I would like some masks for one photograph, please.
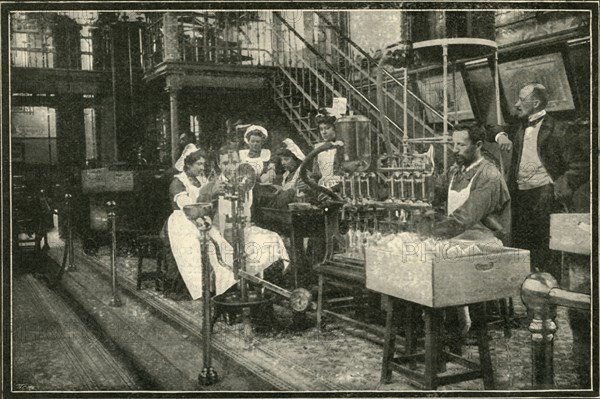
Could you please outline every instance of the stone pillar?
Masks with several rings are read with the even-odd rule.
[[[174,13],[168,12],[163,15],[163,39],[165,55],[165,61],[180,61],[180,53],[178,35],[178,24],[177,17]]]
[[[181,90],[181,83],[180,76],[176,75],[171,75],[167,77],[167,90],[169,94],[170,106],[170,115],[171,159],[173,165],[177,160],[178,155],[179,133],[179,97]]]

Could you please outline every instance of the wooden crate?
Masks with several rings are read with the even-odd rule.
[[[550,249],[567,252],[587,255],[591,254],[591,217],[589,213],[566,213],[564,214],[552,214],[550,218],[550,241],[549,245]]]
[[[529,251],[513,248],[497,247],[476,255],[465,254],[457,257],[449,257],[441,251],[435,252],[421,251],[417,248],[410,248],[403,253],[376,247],[366,249],[366,287],[371,290],[430,307],[437,308],[475,303],[515,296],[519,294],[520,285],[530,273],[530,264]]]

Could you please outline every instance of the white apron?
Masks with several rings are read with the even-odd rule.
[[[337,148],[333,148],[322,152],[317,155],[317,160],[321,174],[321,177],[318,184],[327,188],[330,188],[342,181],[341,180],[341,177],[334,175],[334,165]],[[325,143],[318,143],[317,148],[323,144]]]
[[[503,246],[502,241],[495,237],[492,231],[484,227],[481,223],[477,223],[472,228],[453,238],[453,240],[461,240],[478,241],[496,245]],[[470,195],[471,189],[471,185],[479,173],[479,170],[471,179],[467,187],[459,191],[455,191],[451,189],[454,179],[454,175],[452,178],[448,190],[447,215],[449,216],[467,201]]]
[[[258,177],[260,177],[263,173],[264,167],[264,163],[269,161],[271,157],[271,152],[267,149],[262,149],[259,157],[253,158],[249,157],[249,150],[240,150],[239,152],[240,162],[249,164],[253,167]]]
[[[454,175],[452,178],[448,190],[448,204],[447,209],[448,215],[450,215],[466,202],[470,195],[472,184],[479,172],[477,172],[471,179],[468,185],[464,189],[457,191],[451,189],[454,179]],[[494,240],[497,244],[502,245],[501,241],[494,237],[490,231],[481,229],[473,229],[473,230],[465,232],[455,237],[454,240],[476,240],[482,242],[489,242],[489,240]],[[469,330],[472,324],[468,306],[464,306],[462,307],[458,307],[458,315],[461,326],[461,332],[464,336]]]
[[[277,233],[253,225],[249,225],[244,230],[246,261],[246,271],[254,275],[263,272],[266,268],[279,259],[283,261],[285,272],[289,265],[289,257],[283,241]],[[218,202],[218,212],[216,225],[221,229],[221,233],[229,238],[230,234],[231,224],[226,222],[227,216],[231,214],[231,201],[220,196]],[[233,263],[233,247],[222,235],[218,242],[224,262],[232,267]],[[252,203],[252,192],[249,192],[244,205],[244,213],[248,223],[250,220],[250,210]]]
[[[193,299],[199,299],[202,295],[201,239],[201,235],[194,223],[187,218],[182,210],[174,210],[168,220],[169,243],[180,273]],[[236,280],[231,270],[219,264],[213,243],[209,243],[209,259],[214,271],[216,291],[217,296],[222,293],[234,284]],[[183,183],[190,198],[198,198],[200,188],[192,184],[184,172],[176,176]],[[210,237],[219,242],[224,241],[218,230],[214,226],[209,232]]]
[[[452,178],[449,185],[448,190],[447,215],[451,215],[454,211],[464,204],[470,196],[471,186],[475,178],[479,172],[477,172],[470,181],[468,185],[463,189],[459,191],[452,190],[452,186],[454,179],[454,175]]]

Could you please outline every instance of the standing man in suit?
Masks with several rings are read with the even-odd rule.
[[[587,152],[589,139],[584,132],[580,132],[567,123],[555,120],[546,113],[548,98],[546,87],[538,83],[527,83],[521,88],[515,107],[520,122],[515,125],[492,130],[494,140],[499,144],[501,150],[508,151],[513,150],[511,168],[507,182],[512,200],[512,246],[530,250],[533,270],[548,272],[560,281],[560,266],[549,247],[549,236],[550,214],[565,212],[570,205],[574,191],[589,179],[589,152]]]

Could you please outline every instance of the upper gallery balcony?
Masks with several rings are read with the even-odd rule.
[[[173,74],[200,80],[202,75],[211,80],[211,76],[224,83],[231,79],[264,75],[265,71],[257,67],[271,65],[271,11],[238,11],[234,12],[214,11],[189,12],[145,13],[147,22],[143,37],[143,54],[144,78],[149,81],[161,76]],[[239,82],[239,84],[262,85],[261,79]],[[205,85],[197,82],[193,85]]]

